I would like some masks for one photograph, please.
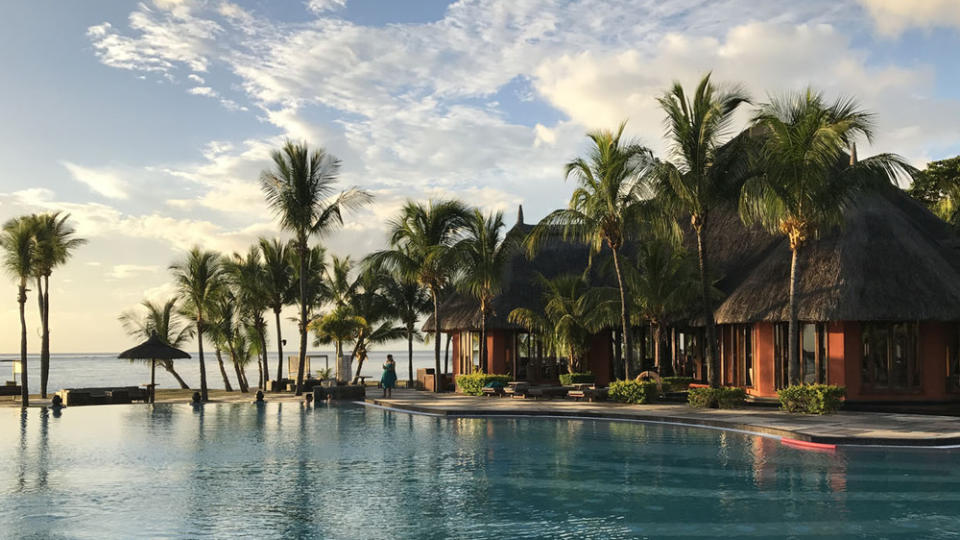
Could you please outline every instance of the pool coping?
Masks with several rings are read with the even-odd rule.
[[[627,421],[697,427],[730,431],[818,445],[875,448],[914,448],[948,450],[960,448],[960,436],[926,437],[872,437],[833,435],[767,426],[755,423],[733,421],[720,418],[709,418],[691,413],[671,415],[667,414],[646,413],[633,409],[629,412],[585,410],[540,410],[517,407],[496,409],[469,409],[447,406],[440,403],[428,406],[404,402],[395,398],[368,398],[362,403],[390,410],[448,418],[519,418],[524,417],[541,418]]]

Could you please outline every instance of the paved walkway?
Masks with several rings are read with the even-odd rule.
[[[378,389],[368,391],[367,403],[408,411],[434,414],[452,417],[509,415],[566,416],[667,422],[738,429],[815,443],[834,444],[919,446],[947,446],[960,445],[960,418],[926,415],[858,412],[845,412],[822,416],[794,415],[763,406],[731,410],[693,409],[684,404],[627,405],[622,404],[577,402],[565,399],[539,400],[466,396],[459,394],[435,394],[410,390],[395,390],[392,399],[380,399]]]

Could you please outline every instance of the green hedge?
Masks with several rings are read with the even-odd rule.
[[[691,377],[669,376],[662,378],[662,383],[665,392],[673,392],[686,391],[694,379]]]
[[[794,385],[778,391],[778,395],[781,407],[785,411],[793,413],[818,414],[819,415],[833,413],[839,409],[846,392],[845,387],[833,385],[816,384],[812,385]]]
[[[596,379],[595,375],[590,372],[584,372],[582,373],[573,373],[561,374],[559,378],[561,385],[568,385],[586,383],[594,383]]]
[[[611,383],[609,389],[609,400],[625,403],[640,404],[655,402],[658,398],[658,386],[656,382],[648,381],[639,382],[634,380],[619,380]]]
[[[473,373],[475,374],[459,375],[456,379],[456,385],[460,392],[469,395],[478,396],[483,395],[482,389],[490,382],[499,382],[505,385],[511,380],[511,376],[480,373]]]
[[[744,405],[746,394],[744,389],[732,387],[730,388],[722,387],[724,388],[693,388],[688,391],[688,402],[691,407],[698,408],[720,408],[724,409],[737,408]]]

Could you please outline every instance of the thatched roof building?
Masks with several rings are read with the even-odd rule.
[[[809,242],[802,249],[799,264],[799,318],[805,321],[960,320],[960,254],[957,237],[945,223],[898,188],[859,194],[846,210],[844,226]],[[719,324],[789,320],[788,291],[791,254],[785,238],[751,230],[726,215],[711,233],[717,261],[724,271],[720,287],[728,296],[714,311]]]

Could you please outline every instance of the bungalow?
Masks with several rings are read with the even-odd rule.
[[[946,224],[897,188],[860,195],[847,209],[844,226],[809,242],[801,253],[799,286],[801,379],[805,382],[846,385],[849,402],[939,402],[960,400],[960,239]],[[745,227],[734,210],[713,212],[706,231],[710,260],[724,298],[714,310],[718,328],[721,379],[724,385],[739,386],[755,397],[772,397],[787,384],[788,283],[790,255],[786,240],[756,227]],[[508,373],[517,379],[549,383],[565,370],[564,359],[546,355],[538,338],[506,320],[509,312],[516,307],[539,307],[539,291],[532,285],[534,271],[549,276],[585,270],[588,258],[587,247],[557,242],[530,260],[519,254],[509,265],[502,294],[493,303],[493,312],[488,319],[487,358],[479,359],[479,315],[476,302],[455,294],[441,306],[442,331],[452,334],[454,376],[481,369],[489,373]],[[696,317],[672,322],[667,350],[674,368],[704,380],[702,320]],[[597,334],[586,364],[602,385],[614,377],[619,364],[615,362],[617,333],[615,329]],[[650,364],[649,341],[640,328],[638,367]],[[521,210],[516,226],[524,233],[533,227],[524,223]],[[432,318],[423,329],[432,330]]]

